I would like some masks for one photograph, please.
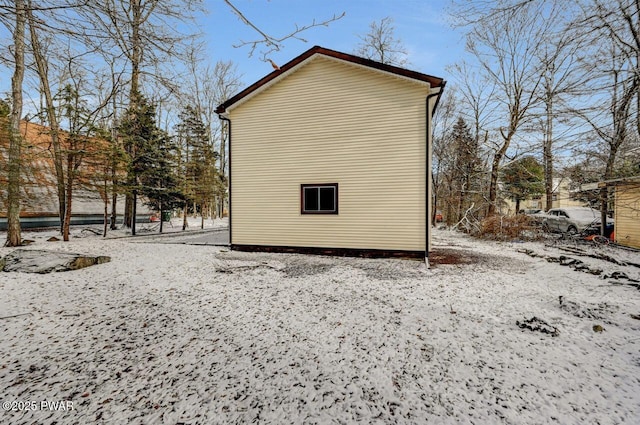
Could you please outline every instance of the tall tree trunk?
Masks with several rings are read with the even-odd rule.
[[[117,198],[118,194],[116,188],[115,182],[116,178],[115,165],[112,171],[112,198],[111,215],[110,230],[117,230]]]
[[[501,128],[500,132],[503,138],[503,144],[493,157],[490,179],[488,216],[495,215],[496,210],[497,190],[500,165],[510,145],[511,140],[515,133],[520,118],[518,114],[520,111],[515,112],[511,112],[510,122],[511,122],[508,133],[505,135]]]
[[[72,154],[69,154],[67,162],[67,166],[68,172],[67,177],[66,192],[67,200],[65,208],[66,208],[64,215],[63,228],[63,241],[69,241],[70,233],[70,225],[72,206],[73,182],[73,158]]]
[[[112,138],[111,142],[113,145],[113,149],[111,163],[111,174],[112,196],[111,217],[110,230],[117,230],[117,198],[118,194],[117,187],[117,180],[118,158],[117,154],[118,150],[117,114],[117,105],[116,96],[113,96],[112,100],[113,110],[113,118],[111,134]],[[116,85],[115,75],[112,71],[112,82],[114,88]]]
[[[182,230],[185,231],[188,226],[188,220],[187,216],[188,212],[188,201],[185,200],[184,204],[183,215],[183,223]]]
[[[505,144],[503,146],[494,156],[492,163],[490,178],[489,195],[489,204],[487,214],[487,216],[491,216],[495,215],[496,211],[497,193],[497,187],[499,172],[500,165],[508,147],[510,141],[505,141]]]
[[[609,188],[606,182],[600,190],[600,220],[601,224],[600,229],[600,233],[603,237],[605,235],[609,196]],[[611,146],[605,169],[604,180],[605,182],[613,177],[615,160],[617,155],[618,146],[614,142]]]
[[[543,148],[543,156],[545,179],[545,191],[546,199],[545,212],[552,208],[553,204],[553,155],[552,151],[553,133],[553,118],[552,114],[553,110],[552,98],[548,93],[546,104],[546,125],[545,138]]]
[[[107,235],[108,225],[108,216],[109,218],[108,209],[108,200],[105,196],[104,201],[104,217],[103,236],[104,239]]]
[[[105,176],[102,196],[104,205],[104,209],[103,213],[104,217],[103,234],[103,238],[107,236],[108,224],[109,217],[108,206],[108,177],[107,179],[106,174],[105,172]]]
[[[136,225],[137,203],[137,189],[133,189],[132,204],[132,210],[131,225],[132,235],[135,236],[136,234]]]
[[[54,167],[56,176],[58,203],[59,218],[60,222],[60,232],[64,234],[65,213],[66,215],[65,183],[65,179],[61,149],[59,136],[60,128],[53,101],[47,70],[47,64],[41,47],[36,29],[36,26],[31,9],[31,1],[29,1],[26,12],[29,25],[33,53],[36,64],[36,66],[45,100],[47,118],[50,126],[50,133],[53,150]]]
[[[223,182],[227,182],[228,180],[226,177],[226,142],[228,138],[227,132],[228,130],[228,123],[222,120],[222,125],[220,131],[220,168],[219,172]],[[222,219],[224,209],[224,205],[226,193],[227,186],[228,185],[224,184],[221,190],[221,196],[219,196],[219,200],[220,204],[219,209],[219,215]]]
[[[467,183],[469,179],[466,173],[462,180],[460,188],[458,200],[457,211],[456,216],[458,221],[462,219],[462,215],[465,208],[465,203],[466,193]]]
[[[131,0],[130,5],[132,15],[131,40],[131,52],[129,58],[131,62],[131,84],[129,97],[130,105],[130,110],[136,110],[140,102],[140,92],[139,88],[140,70],[140,66],[142,58],[142,44],[140,32],[140,28],[143,21],[141,0]],[[136,211],[135,200],[136,196],[128,191],[125,200],[125,218],[124,216],[125,225],[134,229],[135,226],[135,209]],[[135,178],[130,175],[128,176],[129,184]],[[132,152],[128,151],[132,158]],[[135,235],[135,229],[131,232]]]
[[[25,27],[26,17],[24,0],[15,0],[16,24],[13,35],[14,49],[14,71],[11,82],[12,94],[12,107],[10,116],[8,164],[8,189],[7,208],[8,222],[6,246],[21,246],[20,199],[21,150],[22,138],[20,132],[20,121],[23,103],[22,90],[24,75]]]
[[[84,146],[80,147],[76,139],[76,135],[72,134],[69,138],[69,151],[67,155],[66,198],[66,209],[64,214],[63,229],[63,241],[69,241],[71,216],[72,212],[72,201],[74,186],[80,164],[81,164],[83,154],[80,152],[84,151]]]

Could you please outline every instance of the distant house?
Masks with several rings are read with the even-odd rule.
[[[407,256],[428,257],[429,244],[431,135],[431,118],[445,85],[443,79],[316,46],[276,70],[219,106],[216,111],[230,126],[230,241],[232,249],[241,250],[320,253],[340,255]]]
[[[615,180],[600,184],[607,184],[614,187],[614,217],[615,241],[622,245],[636,248],[640,248],[640,176],[636,177]]]
[[[57,188],[53,160],[53,151],[50,127],[22,120],[20,124],[21,133],[23,140],[21,174],[21,222],[23,227],[33,227],[53,225],[59,222]],[[111,193],[104,200],[105,192],[99,188],[102,182],[98,178],[100,173],[86,160],[78,177],[72,201],[72,223],[103,223],[105,201],[111,204]],[[7,193],[7,182],[8,138],[0,136],[0,230],[6,230],[7,205],[5,205]],[[91,138],[92,143],[88,146],[89,150],[100,148],[107,141]],[[138,214],[147,217],[151,212],[141,202],[138,207]],[[122,215],[124,208],[124,196],[119,196],[117,207],[118,214]],[[67,132],[61,130],[60,137],[64,144],[68,136]]]
[[[574,193],[571,189],[571,180],[562,176],[561,178],[553,178],[552,189],[552,208],[559,208],[579,206],[584,206],[585,202],[574,198]],[[542,194],[541,196],[534,198],[522,201],[521,206],[522,209],[537,209],[546,210],[546,194]],[[508,200],[507,204],[510,212],[515,212],[515,202]]]
[[[20,124],[21,134],[23,138],[21,174],[21,217],[45,217],[58,215],[58,204],[53,159],[53,150],[49,127],[23,120]],[[73,200],[74,213],[81,214],[102,214],[103,206],[99,193],[80,189]],[[4,203],[6,197],[7,177],[3,172],[0,176],[1,189],[0,200],[0,217],[6,217],[7,209]],[[8,139],[3,139],[0,143],[0,165],[6,170],[8,147]],[[63,131],[60,137],[64,141],[68,134]]]

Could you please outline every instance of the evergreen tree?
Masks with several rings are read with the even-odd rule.
[[[165,211],[169,211],[182,205],[184,197],[181,191],[178,177],[176,173],[177,169],[176,157],[177,155],[175,146],[172,140],[165,132],[158,130],[158,137],[150,147],[147,156],[151,160],[145,169],[140,172],[139,177],[141,193],[147,198],[145,204],[160,213],[160,233],[163,229],[163,216]]]
[[[136,204],[138,194],[144,195],[147,199],[145,203],[151,207],[160,210],[161,213],[169,208],[173,208],[182,198],[175,173],[174,150],[168,135],[157,127],[155,117],[155,108],[143,96],[126,112],[125,117],[119,128],[119,132],[123,138],[125,148],[129,155],[129,173],[130,177],[128,189],[133,196],[132,210],[132,234],[135,234],[135,226]]]
[[[182,228],[186,228],[186,221],[187,203],[194,205],[194,214],[199,209],[203,220],[209,209],[215,205],[215,198],[223,192],[223,183],[220,179],[215,165],[219,154],[214,149],[207,130],[197,110],[191,106],[186,106],[179,116],[181,121],[176,127],[182,155],[183,184],[185,196],[185,223]]]
[[[531,197],[541,195],[545,192],[544,181],[544,167],[534,156],[525,156],[511,163],[502,170],[502,177],[505,190],[516,203],[516,212],[520,211],[520,201],[525,200]]]
[[[463,118],[459,117],[452,129],[451,136],[451,143],[453,144],[454,154],[452,176],[452,194],[453,198],[450,203],[455,207],[456,215],[456,221],[460,220],[464,211],[472,204],[471,196],[476,188],[472,187],[478,180],[477,177],[481,167],[481,161],[479,157],[479,150],[477,140],[473,137],[469,128]]]

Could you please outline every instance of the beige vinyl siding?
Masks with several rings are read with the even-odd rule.
[[[231,111],[232,129],[232,244],[392,250],[424,250],[425,230],[425,98],[429,91],[428,85],[416,83],[324,57],[314,57],[303,67]],[[300,211],[300,184],[339,183],[339,215],[302,215]]]
[[[622,184],[615,187],[615,226],[616,242],[631,247],[640,248],[640,184]]]

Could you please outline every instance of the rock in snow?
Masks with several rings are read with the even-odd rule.
[[[7,272],[44,273],[67,271],[80,269],[98,264],[102,264],[110,261],[110,257],[106,256],[88,256],[80,254],[57,252],[41,250],[31,250],[17,249],[0,260],[0,270]]]

